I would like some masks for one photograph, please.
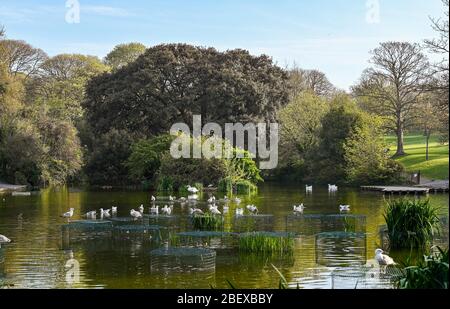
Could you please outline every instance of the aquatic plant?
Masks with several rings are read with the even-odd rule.
[[[394,200],[389,202],[385,211],[384,217],[386,221],[388,236],[391,248],[422,248],[432,241],[433,237],[439,230],[439,219],[437,210],[431,206],[429,200],[416,200],[402,199],[400,200]]]
[[[160,177],[158,184],[157,191],[160,192],[173,192],[174,187],[173,186],[173,180],[171,177],[167,177],[163,176],[165,177]]]
[[[264,255],[269,255],[278,254],[282,255],[286,254],[288,255],[293,253],[294,249],[294,240],[289,234],[283,235],[277,235],[269,233],[260,233],[255,232],[251,233],[242,234],[239,239],[239,251],[244,252],[258,253]]]
[[[199,215],[195,214],[192,218],[192,224],[194,228],[194,229],[202,231],[214,231],[223,229],[224,223],[223,217],[221,216],[213,215],[208,213],[203,215]]]
[[[247,180],[241,180],[235,183],[236,190],[236,193],[239,194],[252,194],[257,192],[258,191],[258,187],[254,184],[251,182]]]
[[[396,287],[400,289],[448,289],[449,273],[449,261],[448,248],[443,250],[437,246],[438,252],[430,255],[431,256],[424,256],[423,260],[418,265],[412,266],[408,266],[402,270],[402,274],[396,281]]]

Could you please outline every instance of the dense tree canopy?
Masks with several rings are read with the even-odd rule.
[[[138,132],[149,136],[167,132],[173,124],[181,121],[188,124],[192,123],[192,115],[196,114],[201,115],[204,123],[213,121],[222,124],[228,122],[241,122],[274,120],[277,109],[287,103],[286,74],[283,70],[273,64],[268,56],[253,57],[245,50],[233,50],[222,53],[212,48],[203,48],[182,44],[156,46],[149,49],[133,63],[113,73],[94,78],[87,87],[87,98],[85,105],[88,120],[95,132],[102,133],[107,132],[110,128],[125,129],[131,132]]]

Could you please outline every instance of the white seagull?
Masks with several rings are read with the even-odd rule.
[[[172,212],[172,208],[170,207],[167,206],[169,205],[165,205],[161,210],[162,214],[165,215],[170,216]]]
[[[151,196],[151,200],[152,202],[156,202],[156,197],[155,196]]]
[[[140,219],[144,218],[143,217],[143,214],[141,212],[137,211],[136,212],[133,208],[130,212],[130,214],[135,220]]]
[[[341,205],[339,206],[340,212],[349,212],[350,210],[350,205]]]
[[[304,212],[305,206],[302,204],[301,204],[297,206],[295,205],[293,206],[293,210],[295,214],[300,214]]]
[[[140,213],[143,214],[144,214],[145,209],[144,205],[140,205],[139,210]]]
[[[258,212],[258,208],[254,205],[247,205],[246,207],[248,211],[252,213],[253,214],[257,214]]]
[[[11,243],[12,241],[8,238],[5,236],[0,234],[0,247],[1,249],[1,245],[4,244]]]
[[[91,219],[95,220],[97,215],[97,211],[91,211],[87,213],[82,217],[88,218],[86,219]]]
[[[236,197],[234,200],[234,201],[236,204],[240,204],[242,202],[241,199]]]
[[[176,199],[176,197],[170,196],[169,195],[169,200],[170,202],[174,202]]]
[[[381,249],[376,249],[375,254],[375,258],[379,264],[380,266],[384,266],[397,265],[393,259],[387,255],[383,254],[385,252]]]
[[[305,189],[306,187],[306,192],[312,192],[313,190],[313,186],[311,185],[312,186],[306,185]]]
[[[244,209],[240,208],[237,208],[235,212],[236,216],[243,216],[244,214]]]
[[[338,190],[338,186],[334,185],[328,184],[328,188],[329,192],[337,192]]]
[[[217,206],[213,206],[215,207],[210,207],[210,210],[211,214],[216,215],[221,215],[221,213],[218,209]]]
[[[111,211],[110,209],[106,210],[105,210],[102,208],[101,207],[99,211],[100,213],[100,217],[101,219],[106,218],[110,218],[111,216],[110,211]]]
[[[114,205],[111,209],[112,215],[117,215],[118,209],[118,207],[114,207]]]
[[[200,209],[194,208],[190,208],[189,211],[190,214],[193,215],[202,215],[205,213]]]
[[[210,204],[214,204],[216,200],[217,199],[213,196],[211,197],[206,201]]]
[[[150,214],[154,215],[158,215],[159,213],[159,206],[152,206],[150,209]]]
[[[193,187],[192,188],[189,184],[187,187],[187,191],[193,194],[197,194],[199,191],[197,188]]]
[[[61,217],[66,218],[69,220],[71,219],[69,218],[72,218],[74,214],[74,208],[69,208],[71,209],[67,212],[61,215]]]

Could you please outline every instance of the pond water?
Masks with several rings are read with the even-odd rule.
[[[290,256],[265,258],[255,254],[244,254],[233,248],[227,248],[226,237],[217,239],[211,238],[206,241],[207,246],[218,248],[215,258],[215,267],[200,271],[176,271],[166,259],[155,272],[154,264],[160,262],[149,254],[164,245],[164,240],[180,232],[192,232],[188,217],[188,206],[174,205],[174,218],[149,219],[148,224],[167,227],[157,237],[152,227],[145,231],[121,229],[120,235],[105,230],[81,231],[67,230],[63,227],[67,222],[59,216],[71,207],[75,208],[74,220],[82,220],[81,215],[91,210],[108,209],[112,206],[119,206],[118,217],[128,217],[130,210],[144,203],[148,214],[152,192],[94,192],[64,188],[43,190],[31,196],[0,195],[0,234],[8,235],[14,242],[0,248],[0,286],[19,288],[229,288],[227,279],[239,288],[277,288],[280,278],[271,265],[275,265],[284,275],[292,288],[354,288],[361,276],[355,274],[362,265],[374,265],[374,252],[383,242],[380,232],[384,223],[383,214],[386,198],[380,193],[363,192],[353,189],[342,189],[331,195],[326,188],[315,187],[312,194],[306,194],[303,186],[263,184],[256,196],[239,196],[243,200],[239,208],[251,203],[259,207],[260,217],[235,219],[234,215],[237,204],[229,203],[229,213],[224,215],[226,232],[250,230],[280,232],[292,232],[296,234],[294,254]],[[432,204],[440,208],[447,230],[437,242],[448,245],[448,194],[429,195]],[[67,277],[71,268],[66,268],[74,258],[79,264],[79,277]],[[306,208],[303,216],[292,216],[292,206],[303,202]],[[340,215],[339,204],[351,204],[351,211],[345,218]],[[380,278],[358,287],[387,287]],[[389,252],[398,261],[406,259],[410,252]],[[126,220],[117,220],[114,224],[131,224]],[[207,210],[206,203],[199,202],[198,207]],[[191,243],[198,245],[201,241],[191,239]],[[205,192],[202,197],[203,202],[209,197]],[[183,261],[185,257],[179,256],[175,262]],[[377,274],[375,270],[371,275],[372,280]],[[155,241],[161,236],[163,241]]]

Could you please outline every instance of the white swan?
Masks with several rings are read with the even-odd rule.
[[[385,252],[381,249],[376,249],[375,252],[375,258],[379,264],[380,266],[384,266],[397,265],[393,259],[387,255],[383,254]]]
[[[350,210],[350,205],[340,205],[339,208],[340,212],[349,212]]]
[[[293,209],[294,213],[299,214],[303,213],[305,208],[303,204],[301,204],[297,206],[295,205],[294,204]]]

